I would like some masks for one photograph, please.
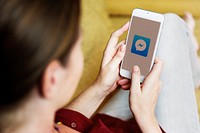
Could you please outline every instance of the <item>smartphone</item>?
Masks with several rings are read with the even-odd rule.
[[[131,79],[132,71],[132,69],[134,65],[138,65],[140,68],[141,73],[141,77],[140,81],[143,82],[144,78],[146,77],[152,68],[155,58],[158,45],[162,30],[162,28],[164,21],[164,16],[161,14],[153,12],[140,9],[134,9],[132,13],[130,24],[126,41],[126,50],[124,58],[122,61],[120,68],[120,75],[127,78]]]

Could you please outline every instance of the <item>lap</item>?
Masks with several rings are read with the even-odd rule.
[[[194,89],[194,81],[193,77],[195,65],[197,63],[193,63],[195,56],[191,46],[192,46],[190,38],[186,25],[183,20],[176,15],[172,14],[165,14],[165,22],[158,49],[157,56],[163,60],[165,64],[161,75],[161,79],[163,83],[160,94],[157,104],[156,109],[156,116],[159,123],[167,132],[198,132],[199,124],[197,108]],[[126,120],[132,117],[131,112],[129,108],[129,101],[128,103],[129,92],[122,90],[118,90],[115,95],[111,97],[109,101],[100,109],[100,113],[103,113]]]

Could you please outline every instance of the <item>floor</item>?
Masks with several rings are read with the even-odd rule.
[[[172,12],[177,14],[182,17],[185,11],[188,11],[192,13],[195,18],[196,22],[195,34],[199,43],[200,43],[200,0],[161,0],[163,1],[157,0],[111,0],[105,0],[107,11],[109,12],[112,23],[113,24],[115,29],[119,28],[120,26],[128,21],[129,21],[131,13],[134,8],[139,8],[151,10],[156,12],[165,13]],[[199,111],[199,115],[200,113],[200,88],[196,90],[197,104],[198,102]],[[120,38],[124,38],[127,36],[125,35]],[[200,56],[200,51],[199,54]]]

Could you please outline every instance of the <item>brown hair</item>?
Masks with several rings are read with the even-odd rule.
[[[40,82],[40,78],[45,68],[51,60],[55,59],[59,59],[63,64],[65,59],[70,52],[71,48],[77,39],[79,30],[79,22],[80,4],[79,0],[1,0],[0,3],[0,61],[2,62],[0,66],[0,107],[11,105],[22,100],[31,90],[32,87]]]

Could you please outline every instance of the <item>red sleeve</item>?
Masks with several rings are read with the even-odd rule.
[[[123,121],[117,118],[112,117],[104,114],[97,114],[92,120],[92,121],[86,117],[82,114],[78,112],[71,110],[66,109],[62,109],[58,111],[57,110],[55,121],[57,122],[61,122],[65,125],[71,128],[80,132],[93,133],[132,133],[134,130],[134,133],[141,133],[141,131],[135,119],[131,119],[130,121]],[[163,129],[161,127],[162,132],[165,133]]]
[[[65,125],[72,128],[72,129],[76,130],[80,132],[86,132],[92,125],[92,121],[83,115],[78,112],[71,110],[66,109],[62,109],[58,111],[57,111],[55,119],[55,122],[61,122]]]

